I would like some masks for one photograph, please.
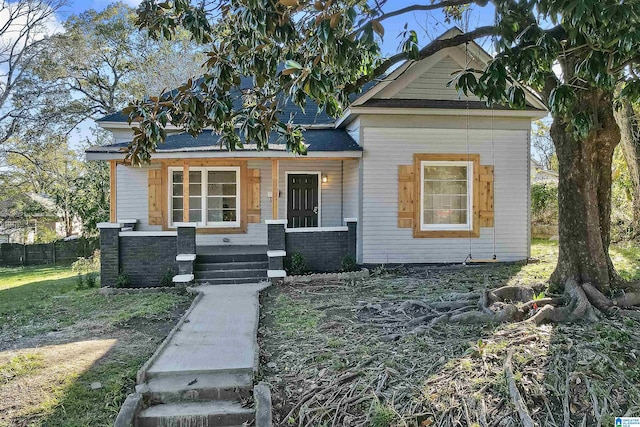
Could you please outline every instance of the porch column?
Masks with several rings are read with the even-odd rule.
[[[348,228],[348,255],[352,257],[355,261],[357,254],[356,250],[357,248],[357,218],[344,218],[344,221]]]
[[[120,261],[119,257],[120,247],[119,235],[121,227],[121,223],[109,223],[105,222],[96,224],[100,231],[100,251],[101,265],[100,267],[101,287],[109,286],[113,286],[116,282],[120,273]]]
[[[117,162],[113,160],[109,162],[110,166],[109,173],[110,171],[110,194],[109,192],[110,200],[110,219],[111,223],[115,223],[117,220]]]
[[[189,216],[189,211],[190,207],[189,206],[190,202],[189,193],[190,189],[189,184],[189,166],[187,161],[184,161],[183,164],[183,220],[186,224],[190,221]],[[181,253],[180,251],[177,253]]]
[[[278,218],[279,189],[278,183],[279,177],[279,162],[276,158],[272,162],[272,220],[277,220]]]
[[[286,272],[284,269],[284,261],[286,254],[285,228],[288,220],[266,220],[268,235],[268,249],[267,254],[269,261],[269,268],[267,274],[270,279],[286,277]]]

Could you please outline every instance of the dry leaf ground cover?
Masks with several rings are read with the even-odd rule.
[[[69,266],[43,266],[22,268],[0,268],[0,426],[111,426],[127,393],[134,391],[136,371],[153,352],[191,302],[191,296],[172,294],[156,294],[104,296],[97,293],[97,289],[76,290],[76,277]]]
[[[261,377],[272,386],[275,424],[282,426],[522,426],[522,410],[539,426],[612,426],[614,416],[640,416],[640,322],[635,318],[615,316],[593,324],[534,325],[528,324],[437,324],[419,333],[407,333],[411,321],[424,315],[420,304],[447,304],[466,294],[508,285],[533,285],[543,283],[553,268],[557,252],[556,243],[536,241],[531,249],[535,262],[526,265],[495,265],[480,267],[419,268],[376,271],[370,279],[354,282],[326,282],[270,287],[263,296],[261,325],[259,335],[261,346]],[[632,246],[612,251],[614,260],[624,278],[640,279],[640,249]]]

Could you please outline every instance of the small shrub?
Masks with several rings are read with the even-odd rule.
[[[81,290],[85,289],[85,285],[84,278],[82,274],[78,273],[76,281],[76,290]]]
[[[297,252],[291,256],[287,273],[291,275],[300,275],[306,272],[307,268],[306,267],[306,263],[304,257],[301,253]]]
[[[85,284],[87,288],[94,288],[98,285],[97,281],[98,277],[99,276],[97,272],[89,272],[85,277]]]
[[[346,255],[342,258],[341,263],[341,271],[346,272],[356,271],[357,270],[357,266],[356,261],[353,257],[349,255]]]
[[[92,256],[85,258],[86,257],[81,257],[76,261],[72,264],[72,271],[76,272],[83,275],[92,272],[96,272],[100,270],[100,250],[95,250]]]
[[[129,276],[125,273],[120,273],[114,285],[115,285],[116,288],[125,288],[130,287],[131,283]]]
[[[377,403],[374,407],[372,412],[371,421],[371,426],[376,427],[388,427],[392,426],[395,421],[397,421],[397,415],[393,408]]]
[[[531,186],[531,203],[532,223],[539,225],[556,225],[558,221],[558,188],[556,183],[544,182],[542,183],[533,183]]]
[[[384,264],[380,264],[374,268],[371,274],[373,276],[381,276],[387,273],[387,272],[386,268]]]
[[[175,272],[172,268],[168,268],[162,276],[161,275],[160,281],[160,285],[163,287],[169,287],[174,286],[173,277],[175,276]]]

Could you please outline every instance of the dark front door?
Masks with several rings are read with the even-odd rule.
[[[289,174],[287,186],[287,212],[288,228],[313,227],[318,227],[318,176],[315,174]]]

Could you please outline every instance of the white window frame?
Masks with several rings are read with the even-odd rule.
[[[236,166],[217,166],[213,167],[189,167],[187,172],[196,171],[202,172],[202,204],[201,208],[203,221],[197,222],[197,226],[203,228],[235,228],[240,227],[241,223],[241,168]],[[232,222],[207,222],[208,212],[208,171],[236,171],[236,221]],[[183,171],[183,167],[168,167],[169,180],[168,191],[168,212],[169,226],[174,228],[173,213],[173,172],[178,171]],[[183,176],[183,186],[185,180]],[[183,198],[184,196],[184,187],[183,189]]]
[[[473,229],[473,199],[474,161],[432,161],[428,160],[420,162],[420,229],[422,231],[469,231]],[[424,174],[425,166],[467,166],[467,224],[424,224]]]

